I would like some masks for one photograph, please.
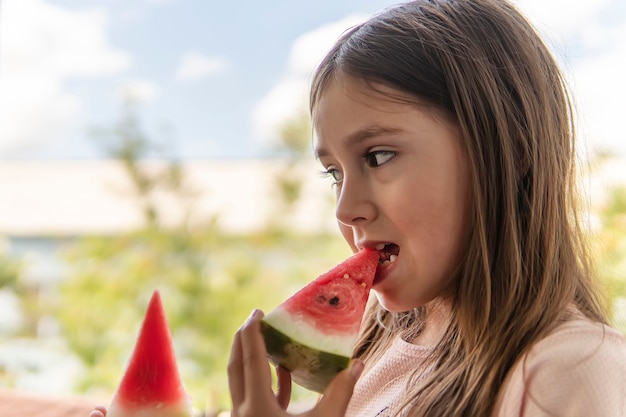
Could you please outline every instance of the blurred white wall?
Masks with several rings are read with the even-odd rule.
[[[91,234],[113,234],[142,227],[143,218],[128,176],[117,161],[96,160],[92,161],[0,161],[0,235],[19,236],[40,236],[44,235],[71,236]],[[179,223],[188,207],[192,208],[192,223],[206,221],[213,216],[217,216],[219,225],[227,232],[248,232],[263,228],[272,217],[280,214],[275,178],[284,166],[282,162],[274,160],[218,160],[185,162],[183,168],[190,194],[184,203],[165,192],[156,193],[154,197],[164,225],[173,225]],[[332,230],[336,228],[332,210],[332,193],[329,181],[316,174],[321,168],[312,162],[298,165],[298,175],[304,180],[302,198],[295,206],[288,222],[295,230],[306,231]],[[152,162],[152,169],[162,169],[158,162]]]

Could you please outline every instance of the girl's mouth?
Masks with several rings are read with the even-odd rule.
[[[376,246],[376,249],[379,253],[379,264],[383,265],[387,265],[395,262],[398,256],[400,249],[398,245],[391,243],[381,243]]]
[[[392,267],[396,261],[400,251],[400,249],[398,245],[391,243],[380,243],[375,247],[379,254],[379,263],[376,272],[374,281],[374,285],[375,285],[383,281],[389,274],[393,268]]]

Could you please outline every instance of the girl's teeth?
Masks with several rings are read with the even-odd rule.
[[[382,265],[388,265],[396,261],[397,257],[396,255],[391,255],[388,260],[384,260],[382,263]]]
[[[383,248],[387,245],[384,243],[378,243],[380,244],[376,245],[376,249],[379,250],[385,249]]]

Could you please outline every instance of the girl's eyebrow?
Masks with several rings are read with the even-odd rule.
[[[402,129],[388,127],[377,125],[372,125],[359,130],[349,135],[346,141],[347,147],[351,147],[359,144],[364,141],[373,137],[394,134],[402,132]],[[319,159],[323,157],[328,156],[329,152],[324,148],[321,147],[314,150],[315,159]]]

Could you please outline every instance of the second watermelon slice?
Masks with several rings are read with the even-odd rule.
[[[262,330],[270,362],[276,366],[281,366],[290,371],[294,382],[310,390],[321,393],[336,374],[348,366],[360,327],[362,318],[373,282],[379,260],[379,253],[372,249],[364,249],[315,279],[265,316],[262,321]]]
[[[134,350],[124,375],[108,409],[107,417],[192,417],[191,401],[184,388],[180,379],[170,333],[159,291],[155,291],[149,303]]]

